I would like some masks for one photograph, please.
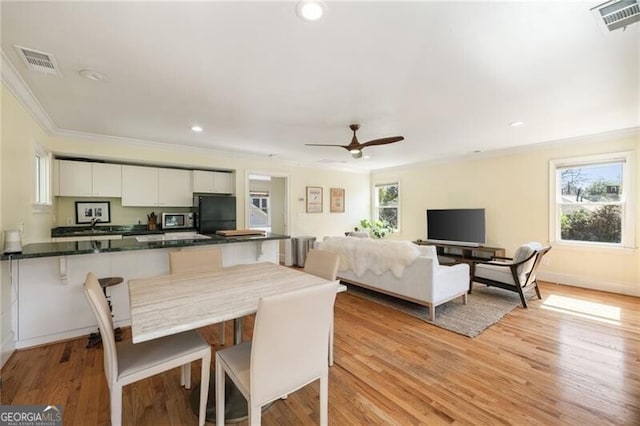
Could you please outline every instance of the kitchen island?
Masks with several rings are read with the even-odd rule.
[[[205,239],[187,239],[139,242],[135,238],[118,240],[90,241],[73,241],[26,244],[20,254],[4,255],[0,259],[9,263],[15,301],[13,327],[15,348],[22,348],[85,335],[96,330],[96,321],[84,297],[83,285],[87,272],[93,272],[99,277],[117,276],[125,278],[123,284],[108,288],[113,307],[114,321],[117,326],[130,325],[128,279],[161,275],[169,273],[168,251],[177,250],[196,250],[214,245],[221,248],[224,266],[262,262],[279,263],[279,241],[290,237],[268,233],[263,236],[224,237],[212,235]]]

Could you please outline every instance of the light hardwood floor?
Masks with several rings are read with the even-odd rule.
[[[379,424],[416,425],[466,424],[507,425],[640,425],[640,299],[636,298],[548,284],[542,284],[543,301],[532,301],[529,309],[517,308],[495,325],[474,339],[455,334],[375,303],[344,293],[338,295],[335,312],[335,364],[330,370],[329,422],[334,425]],[[101,425],[109,423],[108,393],[103,371],[101,347],[85,349],[85,340],[81,339],[21,351],[13,355],[2,370],[1,404],[62,404],[65,425]],[[125,387],[122,418],[127,425],[172,425],[197,424],[197,419],[189,407],[189,392],[179,386],[178,369]],[[314,383],[276,403],[263,414],[263,425],[319,424],[318,384]],[[216,347],[218,327],[212,326],[200,330]],[[193,380],[197,382],[200,368],[196,365],[192,370]],[[559,310],[548,309],[557,302],[565,306]],[[245,335],[249,337],[252,322],[248,320]]]

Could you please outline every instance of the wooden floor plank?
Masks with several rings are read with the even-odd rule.
[[[543,301],[531,301],[529,309],[516,308],[499,322],[474,339],[458,335],[384,306],[344,293],[338,295],[335,310],[335,364],[330,370],[329,420],[334,425],[407,425],[411,424],[446,425],[635,425],[640,424],[640,302],[639,298],[542,283]],[[109,425],[109,392],[104,378],[101,347],[85,349],[85,338],[19,351],[2,368],[1,404],[62,404],[65,425]],[[176,369],[125,387],[123,395],[123,425],[174,425],[197,424],[197,419],[190,409],[189,392],[179,386],[180,370]],[[319,385],[313,383],[273,404],[263,415],[264,425],[319,424]],[[619,314],[613,319],[569,309],[549,309],[549,296],[605,305],[607,310]],[[219,348],[218,326],[210,326],[199,330],[215,349]],[[245,320],[245,338],[250,339],[254,317]],[[199,381],[200,367],[197,362],[192,368],[192,382]],[[226,322],[227,340],[232,334],[232,322]],[[130,339],[130,330],[124,329],[125,339]]]

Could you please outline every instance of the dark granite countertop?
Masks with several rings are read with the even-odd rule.
[[[116,235],[130,236],[135,235],[158,234],[172,232],[189,232],[196,231],[196,228],[178,229],[169,229],[165,230],[159,229],[151,231],[147,229],[147,225],[103,225],[92,228],[89,226],[68,226],[53,228],[51,230],[51,238],[68,237],[93,236]]]
[[[24,245],[22,253],[0,256],[0,260],[37,258],[42,257],[48,257],[115,252],[195,246],[244,242],[289,239],[289,236],[270,233],[263,236],[257,235],[226,237],[215,235],[209,235],[211,239],[188,239],[145,242],[139,242],[134,238],[118,240],[86,241],[73,241],[49,243],[35,243]],[[94,233],[90,235],[100,235]],[[180,231],[189,231],[184,229]]]

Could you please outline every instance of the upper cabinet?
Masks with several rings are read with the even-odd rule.
[[[122,206],[136,206],[147,207],[151,206],[172,207],[192,207],[191,171],[188,170],[122,165]]]
[[[193,192],[228,194],[233,194],[233,173],[207,171],[199,170],[193,170]]]
[[[118,164],[97,163],[78,161],[60,160],[58,163],[58,188],[57,195],[62,196],[91,197],[121,197],[122,193],[122,166]]]

